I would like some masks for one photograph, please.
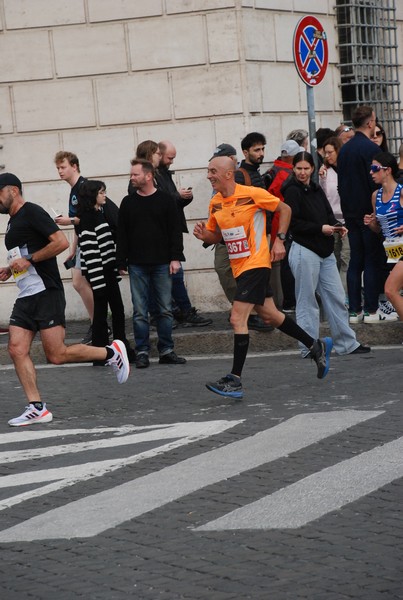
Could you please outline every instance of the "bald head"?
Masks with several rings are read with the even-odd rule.
[[[207,177],[211,184],[215,192],[220,192],[225,198],[233,194],[235,190],[235,182],[234,175],[235,167],[234,163],[230,157],[223,156],[213,158],[209,163]]]
[[[164,140],[159,142],[159,148],[161,153],[161,157],[160,166],[167,168],[171,166],[174,161],[176,157],[176,149],[172,142],[168,140]]]
[[[216,157],[212,159],[209,163],[209,167],[212,166],[217,169],[234,172],[235,168],[235,166],[233,161],[230,157],[224,156],[220,156],[222,157]]]

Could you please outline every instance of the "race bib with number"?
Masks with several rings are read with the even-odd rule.
[[[22,257],[19,247],[14,248],[9,250],[7,257],[7,261],[10,265],[13,261]],[[16,282],[29,276],[28,268],[20,271],[14,269],[10,266],[13,277]]]
[[[403,237],[396,238],[387,240],[386,239],[383,243],[388,260],[391,264],[393,262],[395,263],[399,261],[403,256]]]
[[[222,232],[223,238],[227,248],[229,257],[231,259],[235,259],[247,257],[251,254],[249,246],[244,227],[240,226],[228,229],[223,229]]]

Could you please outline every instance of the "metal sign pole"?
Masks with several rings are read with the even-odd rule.
[[[315,171],[312,178],[317,184],[319,180],[318,175],[318,164],[316,134],[315,110],[314,97],[314,88],[307,85],[306,88],[307,99],[308,119],[308,126],[310,142],[310,150],[314,161],[315,167]]]
[[[313,15],[308,15],[300,19],[294,32],[293,45],[293,51],[295,67],[299,75],[306,85],[308,118],[308,125],[310,141],[310,148],[313,158],[315,166],[315,171],[313,175],[313,180],[318,184],[318,163],[315,116],[314,95],[313,88],[323,80],[328,66],[328,46],[326,34],[320,22]]]

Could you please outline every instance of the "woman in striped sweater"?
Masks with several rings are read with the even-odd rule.
[[[126,338],[124,306],[119,286],[120,276],[116,267],[116,251],[114,239],[109,225],[104,217],[103,208],[106,202],[106,186],[102,181],[92,180],[86,180],[80,187],[78,197],[79,201],[77,215],[80,219],[79,230],[79,238],[82,266],[82,272],[89,282],[94,293],[94,312],[92,342],[93,346],[105,346],[108,342],[108,333],[107,314],[109,305],[112,315],[112,328],[114,338],[121,339],[125,343],[130,363],[134,358],[134,352]]]

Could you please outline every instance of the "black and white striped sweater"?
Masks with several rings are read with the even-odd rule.
[[[105,288],[104,270],[114,269],[118,282],[121,278],[116,267],[116,250],[111,230],[103,215],[102,211],[95,210],[87,211],[82,214],[80,218],[80,225],[79,242],[81,254],[81,266],[82,274],[86,277],[94,291]]]

